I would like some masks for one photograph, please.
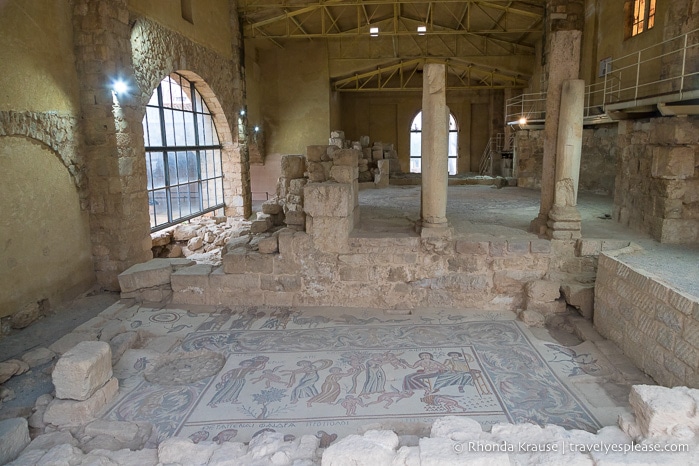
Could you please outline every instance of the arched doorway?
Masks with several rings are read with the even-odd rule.
[[[421,142],[422,120],[422,111],[420,111],[412,121],[410,129],[410,173],[421,173]],[[451,176],[457,174],[458,140],[458,127],[454,115],[450,113],[449,120],[448,147],[448,171]]]

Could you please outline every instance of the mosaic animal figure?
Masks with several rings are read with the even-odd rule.
[[[555,351],[554,359],[548,362],[566,362],[572,364],[573,366],[570,370],[569,376],[575,376],[584,373],[592,375],[600,371],[601,367],[590,353],[585,353],[579,354],[573,349],[558,345],[547,343],[545,343],[545,346]]]
[[[327,448],[331,443],[337,439],[337,434],[335,433],[331,434],[325,433],[327,432],[321,430],[317,432],[316,437],[319,438],[320,442],[319,444],[319,448]]]
[[[225,442],[229,441],[236,437],[238,432],[236,429],[227,429],[220,431],[217,435],[213,437],[213,441],[220,445]]]
[[[429,406],[445,409],[447,413],[453,412],[455,408],[459,408],[462,412],[466,412],[466,408],[460,405],[457,401],[450,397],[442,395],[437,395],[431,394],[419,399],[424,403]]]
[[[329,318],[323,316],[301,317],[297,314],[292,317],[292,322],[297,325],[302,326],[308,326],[308,328],[317,328],[321,324],[325,324],[331,321]]]
[[[409,398],[413,396],[414,392],[412,391],[398,391],[397,390],[390,392],[381,394],[376,400],[370,403],[367,403],[367,407],[374,404],[386,403],[383,407],[384,409],[388,409],[391,405],[403,399]]]
[[[209,436],[209,432],[207,431],[202,430],[195,432],[187,437],[192,440],[194,444],[198,444],[199,442],[207,440]]]

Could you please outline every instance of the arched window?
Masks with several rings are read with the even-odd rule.
[[[420,111],[413,120],[410,131],[410,173],[421,173],[421,142],[422,120],[422,112]],[[448,146],[448,171],[451,176],[457,174],[458,137],[458,128],[454,116],[450,112],[449,121]]]
[[[174,73],[164,79],[156,89],[147,105],[146,112],[143,122],[146,157],[148,195],[150,208],[151,230],[154,231],[224,207],[223,194],[221,147],[211,114],[194,84],[178,73]]]

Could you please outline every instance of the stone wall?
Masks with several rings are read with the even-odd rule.
[[[621,223],[639,231],[648,233],[657,240],[664,243],[695,243],[699,240],[699,146],[699,116],[684,117],[658,118],[619,122],[617,145],[621,148],[618,167],[614,203],[614,218]]]
[[[583,141],[580,172],[579,190],[606,195],[612,195],[614,191],[615,176],[617,164],[617,154],[619,150],[617,146],[617,130],[615,125],[603,125],[592,128],[583,129]],[[517,187],[540,188],[543,157],[543,142],[544,138],[542,130],[524,130],[515,132],[515,150]]]
[[[661,384],[669,387],[683,385],[694,388],[699,386],[699,297],[688,295],[676,289],[644,270],[634,268],[604,252],[599,258],[595,290],[595,305],[594,324],[599,333],[618,344],[625,354],[641,369]]]

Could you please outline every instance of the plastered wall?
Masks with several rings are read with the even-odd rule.
[[[409,172],[410,142],[410,125],[422,106],[422,95],[418,92],[393,92],[391,93],[341,93],[341,124],[347,138],[353,140],[358,140],[361,135],[368,135],[372,141],[395,143],[402,171]],[[503,131],[503,102],[502,91],[489,91],[467,92],[449,91],[447,95],[447,104],[457,123],[459,130],[459,149],[458,170],[462,173],[478,170],[478,164],[490,136]]]
[[[87,290],[94,281],[89,234],[88,206],[84,168],[79,152],[80,140],[78,121],[79,101],[75,57],[73,51],[72,14],[69,1],[11,0],[0,2],[0,30],[13,32],[0,34],[0,63],[4,64],[0,79],[0,211],[4,213],[0,219],[0,317],[12,314],[25,305],[48,298],[50,306]]]
[[[229,20],[232,1],[226,0],[193,0],[189,1],[192,23],[185,19],[189,11],[183,11],[182,4],[187,3],[180,0],[128,0],[128,6],[130,10],[140,15],[156,21],[169,29],[177,32],[197,43],[211,49],[226,58],[232,59],[234,55],[232,47],[233,38]]]
[[[81,210],[78,191],[69,172],[51,149],[42,144],[24,137],[0,137],[0,172],[3,179],[0,183],[0,211],[4,213],[0,219],[1,243],[0,254],[0,317],[11,315],[24,305],[46,299],[53,304],[67,298],[71,298],[90,287],[94,280],[89,242],[88,212]]]

